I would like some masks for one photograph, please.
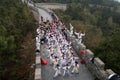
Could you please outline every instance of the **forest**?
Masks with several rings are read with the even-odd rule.
[[[0,0],[0,80],[30,80],[29,77],[29,75],[30,71],[28,70],[30,66],[30,61],[27,60],[30,60],[29,58],[27,59],[26,56],[29,57],[27,51],[23,51],[26,53],[22,53],[21,50],[25,48],[22,46],[25,40],[24,40],[25,38],[28,34],[29,32],[32,36],[35,29],[34,29],[36,26],[35,22],[36,22],[31,12],[26,5],[21,2],[21,0]],[[28,42],[29,38],[26,42],[26,43]],[[35,56],[33,55],[32,55],[33,57]],[[30,35],[29,36],[30,38]]]
[[[68,4],[67,8],[68,9],[64,11],[60,10],[54,10],[54,11],[58,16],[63,23],[65,23],[66,26],[69,30],[69,23],[71,23],[74,27],[74,31],[80,31],[80,30],[86,33],[86,35],[84,38],[83,43],[90,49],[94,52],[95,56],[97,56],[101,58],[105,63],[106,67],[104,68],[110,68],[117,73],[120,74],[120,38],[120,3],[116,2],[118,1],[108,0],[33,0],[36,2],[43,2],[50,3],[52,2],[64,3]]]

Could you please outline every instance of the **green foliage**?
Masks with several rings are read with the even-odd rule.
[[[91,0],[79,0],[82,2],[80,3],[72,3],[67,6],[67,10],[65,11],[56,10],[55,13],[60,16],[59,17],[67,26],[68,30],[69,28],[69,23],[70,23],[74,26],[74,30],[78,32],[79,31],[81,30],[86,33],[86,36],[84,38],[83,42],[87,47],[88,48],[92,49],[96,56],[100,57],[106,64],[106,68],[110,68],[114,70],[116,72],[120,74],[120,55],[119,56],[120,48],[120,17],[119,8],[120,4],[111,0]],[[114,5],[115,4],[117,5]]]
[[[20,59],[20,54],[19,49],[20,51],[22,40],[23,42],[23,38],[28,32],[32,32],[34,27],[35,27],[35,21],[32,14],[31,13],[27,7],[27,6],[22,3],[21,0],[1,0],[0,3],[0,80],[18,80],[19,76],[17,76],[16,71],[11,71],[11,74],[10,71],[11,67],[14,66],[19,65]]]
[[[98,57],[99,56],[103,61],[104,59],[104,61],[106,64],[107,62],[106,67],[108,67],[114,70],[115,72],[120,73],[120,62],[119,64],[120,58],[118,57],[120,57],[119,53],[120,49],[120,44],[119,46],[120,42],[120,35],[119,37],[120,33],[120,30],[114,32],[113,33],[108,39],[103,42],[97,47],[96,46],[96,50],[95,48],[94,51]]]
[[[43,2],[50,3],[68,3],[66,4],[71,3],[80,3],[85,5],[92,4],[98,5],[111,6],[117,6],[118,4],[118,2],[117,1],[109,0],[32,0],[37,3]]]

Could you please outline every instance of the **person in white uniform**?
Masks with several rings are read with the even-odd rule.
[[[61,66],[60,68],[59,64],[57,64],[54,70],[55,70],[55,73],[54,78],[61,74]]]
[[[66,74],[70,75],[69,71],[70,67],[67,63],[65,67],[63,67],[64,73],[63,71],[63,76],[65,76],[65,74]]]
[[[56,65],[57,66],[58,63],[59,65],[59,60],[57,56],[56,55],[53,63],[54,64],[53,67],[54,69]]]
[[[85,36],[85,33],[83,33],[80,31],[79,33],[75,32],[75,36],[76,34],[78,38],[78,44],[81,44],[82,40],[82,37]]]
[[[73,27],[70,22],[70,37],[72,37],[73,33]]]
[[[39,50],[40,52],[40,38],[37,34],[36,39],[36,50]]]
[[[73,63],[73,66],[72,73],[79,73],[79,65],[77,61],[76,60],[74,65]]]
[[[60,66],[65,66],[66,62],[66,58],[65,55],[62,55],[61,59],[60,60]]]
[[[50,57],[50,65],[52,65],[54,61],[55,57],[54,59],[54,54],[51,54]]]
[[[36,43],[40,43],[40,38],[38,34],[36,37]]]
[[[70,62],[70,66],[73,66],[74,65],[76,60],[74,56],[72,55],[69,60],[68,62]]]
[[[38,27],[36,31],[38,35],[39,34],[41,33],[40,27]]]

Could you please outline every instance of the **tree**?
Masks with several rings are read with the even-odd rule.
[[[35,26],[36,28],[35,19],[34,20],[33,16],[30,11],[27,7],[27,6],[22,3],[21,0],[1,0],[0,3],[0,80],[21,80],[21,77],[21,76],[17,74],[19,71],[20,67],[25,66],[20,64],[24,63],[23,62],[21,58],[21,54],[22,55],[20,51],[24,36],[29,32],[33,33]],[[27,74],[23,74],[24,76],[25,78],[26,76],[24,75],[27,75],[30,73],[25,73]],[[22,78],[23,80],[24,78],[22,76]],[[26,65],[24,68],[27,67]],[[21,70],[22,72],[22,69]]]
[[[120,45],[120,36],[119,38],[120,32],[120,18],[119,9],[120,3],[117,3],[111,0],[99,0],[101,1],[95,0],[79,0],[80,3],[74,4],[76,3],[72,3],[67,6],[67,9],[64,13],[63,11],[58,13],[59,12],[55,12],[60,16],[61,19],[65,15],[64,23],[65,21],[67,25],[67,28],[70,22],[74,27],[75,31],[80,31],[80,30],[84,32],[84,31],[86,32],[86,36],[84,38],[83,43],[94,52],[96,56],[100,57],[106,64],[106,67],[112,69],[119,74],[120,72],[120,65],[119,60],[120,62],[119,54],[120,48],[119,43]],[[71,22],[67,21],[68,19],[69,18]]]

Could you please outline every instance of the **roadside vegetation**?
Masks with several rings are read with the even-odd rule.
[[[68,5],[68,7],[66,11],[56,10],[55,11],[56,14],[60,16],[59,17],[66,25],[66,27],[68,27],[70,22],[74,27],[74,31],[80,31],[80,30],[86,33],[86,35],[84,39],[83,43],[95,53],[95,56],[97,56],[101,58],[106,64],[106,68],[110,68],[116,72],[120,74],[120,55],[120,45],[119,47],[120,41],[120,13],[119,13],[117,8],[111,10],[111,8],[102,7],[98,7],[94,5],[92,5],[92,7],[73,3],[73,4]]]
[[[0,80],[32,80],[30,79],[29,79],[31,71],[30,68],[32,61],[30,60],[34,60],[34,47],[32,41],[33,43],[33,32],[35,32],[35,26],[36,28],[35,20],[29,9],[28,9],[26,5],[21,2],[21,0],[0,0]]]

